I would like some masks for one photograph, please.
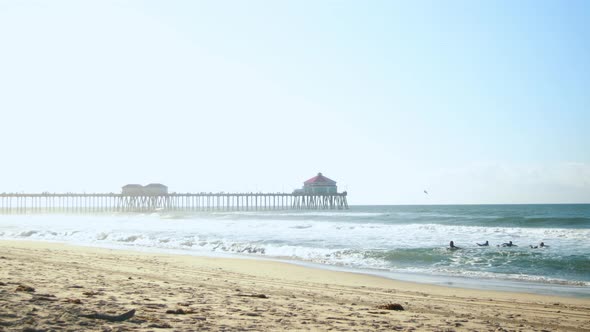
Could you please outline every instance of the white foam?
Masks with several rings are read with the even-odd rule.
[[[537,244],[542,241],[551,245],[551,250],[546,253],[556,257],[574,255],[587,255],[590,251],[590,229],[531,228],[425,224],[389,224],[383,221],[363,222],[336,219],[316,220],[299,217],[312,215],[316,217],[321,214],[296,214],[298,218],[280,218],[265,214],[266,218],[256,218],[255,214],[243,219],[237,218],[227,218],[227,214],[200,214],[188,216],[150,214],[142,215],[78,216],[35,215],[25,216],[0,216],[0,238],[54,241],[86,245],[110,247],[146,248],[168,250],[181,250],[198,254],[221,253],[260,255],[357,268],[463,274],[470,277],[481,277],[512,278],[533,281],[559,283],[561,279],[553,278],[485,272],[485,267],[498,261],[479,254],[478,250],[498,251],[504,262],[511,262],[512,256],[525,251],[529,244]],[[367,251],[380,252],[418,248],[441,248],[440,254],[446,253],[443,249],[451,239],[467,250],[449,256],[449,262],[442,265],[418,266],[397,265],[380,258],[366,256]],[[486,241],[496,245],[511,240],[521,247],[506,249],[477,247],[474,243]],[[479,268],[483,271],[470,271],[465,267]]]

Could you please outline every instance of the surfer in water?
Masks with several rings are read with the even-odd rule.
[[[449,250],[457,250],[462,248],[455,246],[453,241],[450,241],[449,248]]]
[[[544,242],[542,242],[537,246],[531,246],[533,245],[529,246],[534,249],[541,248],[545,248],[550,246],[545,245]]]
[[[489,246],[489,241],[486,240],[485,243],[475,243],[479,246]]]
[[[518,246],[512,243],[514,242],[510,241],[508,243],[504,243],[503,242],[502,247],[516,247]]]

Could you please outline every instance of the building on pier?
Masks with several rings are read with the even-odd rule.
[[[168,187],[162,184],[158,183],[151,183],[145,186],[144,187],[144,194],[153,196],[156,195],[167,195],[168,193]]]
[[[143,195],[143,186],[138,184],[128,184],[122,187],[122,195],[134,196]]]
[[[122,195],[127,196],[161,196],[168,195],[168,187],[162,184],[158,183],[151,183],[144,186],[137,184],[128,184],[122,187]]]
[[[304,186],[303,187],[302,192],[306,194],[337,194],[337,189],[336,182],[326,177],[320,172],[316,176],[311,178],[304,182]]]

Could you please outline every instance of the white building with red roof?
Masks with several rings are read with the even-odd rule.
[[[303,192],[311,194],[333,194],[337,193],[337,189],[336,182],[326,177],[320,172],[314,177],[304,182]]]

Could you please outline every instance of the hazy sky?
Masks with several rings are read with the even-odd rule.
[[[320,171],[337,182],[341,190],[348,190],[350,204],[525,203],[590,202],[590,1],[140,1],[0,1],[0,192],[82,191],[91,192],[118,192],[125,183],[163,182],[173,191],[290,191]]]

